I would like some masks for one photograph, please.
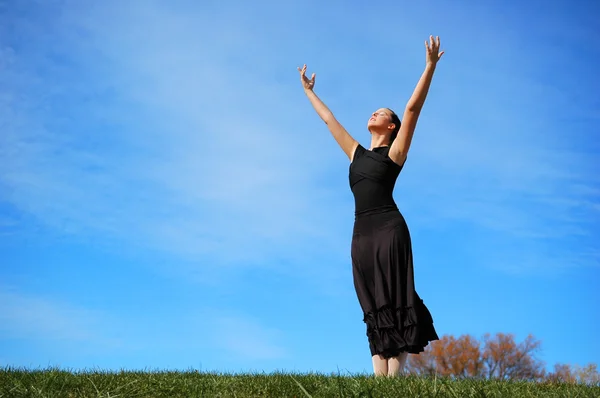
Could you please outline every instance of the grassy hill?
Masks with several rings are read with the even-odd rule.
[[[340,375],[275,373],[269,374],[221,374],[192,371],[180,372],[156,371],[125,371],[119,372],[87,371],[72,372],[58,369],[30,370],[7,368],[0,370],[0,397],[64,397],[68,398],[77,397],[228,397],[236,398],[249,397],[449,397],[507,397],[514,398],[537,397],[551,398],[556,397],[600,397],[600,386],[480,380],[455,380],[409,376],[395,379],[375,378],[370,375],[344,376]]]

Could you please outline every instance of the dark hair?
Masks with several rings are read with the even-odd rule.
[[[396,138],[398,134],[401,124],[401,122],[397,114],[392,110],[388,108],[387,108],[391,113],[391,122],[396,125],[395,126],[390,137],[389,144],[391,146],[393,142]]]

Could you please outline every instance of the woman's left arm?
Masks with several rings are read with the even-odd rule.
[[[435,41],[432,35],[429,43],[425,40],[426,54],[426,65],[425,70],[421,76],[413,93],[406,106],[403,116],[398,134],[391,146],[389,153],[389,157],[396,163],[402,165],[406,159],[412,140],[419,116],[429,90],[436,66],[444,51],[439,52],[440,44],[440,40],[438,36]]]

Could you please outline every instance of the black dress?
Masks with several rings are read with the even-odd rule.
[[[388,358],[398,356],[401,352],[417,353],[422,352],[429,341],[438,340],[431,314],[415,290],[414,282],[411,240],[407,225],[392,196],[396,180],[402,168],[388,157],[389,147],[379,147],[369,151],[359,144],[354,154],[349,170],[349,182],[355,201],[355,220],[351,248],[354,283],[358,299],[364,315],[371,354]]]

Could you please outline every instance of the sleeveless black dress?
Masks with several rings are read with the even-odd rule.
[[[354,284],[359,302],[363,312],[371,354],[388,358],[398,356],[401,352],[415,353],[422,352],[429,341],[438,340],[431,314],[415,290],[414,282],[411,240],[407,225],[392,196],[396,180],[402,168],[388,157],[389,147],[379,147],[369,151],[359,144],[354,154],[349,170],[349,182],[355,201],[355,218],[351,248]]]

